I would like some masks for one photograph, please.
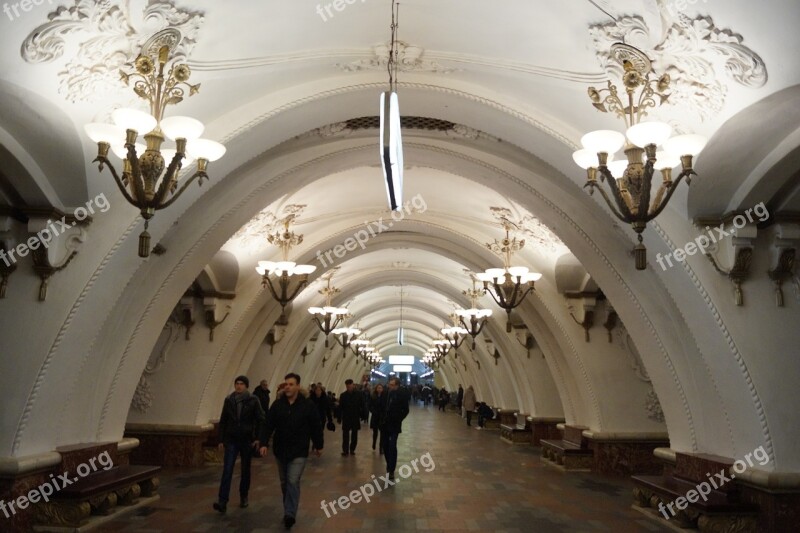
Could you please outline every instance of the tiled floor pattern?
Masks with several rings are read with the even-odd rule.
[[[497,431],[479,431],[468,427],[456,414],[439,412],[435,407],[413,407],[399,439],[399,467],[429,453],[434,466],[423,467],[405,479],[399,478],[396,486],[377,491],[371,502],[361,501],[327,518],[320,501],[331,502],[384,474],[385,464],[381,455],[371,450],[371,431],[362,429],[356,456],[341,457],[341,431],[326,432],[326,448],[321,458],[310,459],[303,476],[301,502],[295,531],[492,531],[556,533],[563,532],[661,532],[669,530],[631,509],[631,482],[598,477],[587,473],[564,473],[540,462],[539,448],[512,446],[502,442]],[[279,483],[272,456],[254,460],[249,509],[238,509],[238,473],[234,478],[232,496],[227,515],[221,516],[210,507],[216,496],[221,466],[167,470],[161,475],[160,501],[104,525],[99,532],[227,532],[254,533],[283,530]]]

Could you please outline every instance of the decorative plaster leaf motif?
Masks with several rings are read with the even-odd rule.
[[[267,236],[283,228],[283,221],[288,217],[296,218],[300,216],[307,205],[301,204],[288,204],[283,209],[283,215],[279,218],[268,208],[263,210],[256,215],[233,235],[228,242],[237,241],[247,248],[255,242],[263,243],[267,242]]]
[[[444,67],[437,62],[423,58],[424,52],[423,48],[405,43],[401,41],[398,44],[398,71],[403,72],[429,72],[441,74],[449,74],[459,69]],[[386,70],[388,64],[390,44],[378,44],[373,47],[374,57],[345,64],[336,64],[337,67],[346,72],[353,72],[365,70]]]
[[[143,374],[140,379],[131,401],[131,408],[144,414],[152,407],[153,401],[151,386],[147,377]]]
[[[141,46],[154,32],[167,27],[174,27],[180,31],[183,38],[175,53],[175,58],[186,58],[196,42],[200,26],[204,19],[199,13],[176,9],[172,1],[150,0],[143,13],[147,27],[137,30],[132,24],[127,2],[116,0],[105,0],[97,2],[90,0],[74,0],[74,5],[68,8],[62,6],[48,16],[49,21],[35,28],[23,42],[20,53],[22,58],[29,63],[50,63],[63,55],[67,39],[81,40],[81,34],[92,36],[79,41],[78,51],[59,74],[59,92],[69,101],[96,101],[99,96],[120,88],[119,69],[138,55]]]
[[[723,73],[732,81],[746,87],[761,88],[767,81],[767,69],[759,55],[744,45],[742,36],[731,31],[717,28],[710,16],[698,16],[692,19],[682,13],[672,14],[665,0],[658,0],[664,31],[660,39],[652,34],[642,18],[637,16],[622,17],[618,21],[591,26],[589,30],[599,62],[611,78],[619,78],[623,68],[611,58],[610,48],[613,43],[622,41],[635,44],[646,52],[653,62],[654,70],[659,73],[666,72],[672,78],[668,103],[698,113],[703,121],[716,115],[724,106],[729,86],[722,81]]]

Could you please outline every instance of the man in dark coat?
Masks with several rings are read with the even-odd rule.
[[[464,412],[463,414],[462,408],[464,396],[464,390],[461,384],[459,384],[458,389],[456,402],[457,408],[459,413],[462,418],[464,417]]]
[[[265,413],[269,410],[270,406],[270,391],[268,387],[268,383],[266,379],[261,381],[259,386],[254,389],[253,394],[258,398]]]
[[[400,383],[399,378],[395,377],[391,377],[388,382],[388,393],[386,403],[386,409],[381,434],[389,479],[394,481],[394,476],[397,460],[397,440],[402,428],[402,422],[409,413],[408,399],[402,390],[399,389]]]
[[[248,391],[249,381],[246,376],[240,376],[235,379],[234,385],[235,391],[225,399],[219,423],[220,448],[224,450],[224,461],[223,472],[219,490],[218,501],[213,504],[214,509],[222,513],[226,512],[236,458],[241,454],[241,477],[239,489],[241,508],[247,508],[250,482],[251,459],[253,455],[253,448],[258,449],[260,443],[264,443],[265,414],[258,399]]]
[[[290,528],[295,524],[300,494],[300,479],[309,455],[309,443],[313,442],[315,456],[320,456],[323,448],[323,434],[318,412],[313,402],[305,397],[299,390],[300,376],[291,372],[285,378],[284,393],[273,403],[267,416],[265,435],[266,441],[274,434],[272,445],[277,465],[283,496],[284,516],[283,520],[286,528]],[[263,456],[268,452],[265,446],[261,451]]]
[[[339,398],[340,420],[342,424],[343,435],[342,450],[342,456],[354,455],[357,446],[358,438],[358,432],[361,428],[360,422],[363,417],[364,405],[363,394],[354,390],[354,386],[352,378],[345,381],[346,391],[341,394]]]

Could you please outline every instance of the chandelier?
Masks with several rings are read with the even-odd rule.
[[[319,328],[325,335],[325,348],[329,346],[328,336],[343,320],[348,315],[348,311],[345,307],[338,308],[331,305],[331,300],[334,295],[340,293],[339,289],[331,286],[331,279],[334,273],[332,272],[326,276],[327,282],[327,286],[317,292],[325,296],[326,304],[324,307],[310,307],[308,311]]]
[[[143,45],[141,53],[134,62],[135,73],[120,72],[122,80],[127,84],[133,79],[133,92],[149,103],[150,113],[121,107],[112,113],[114,124],[92,123],[84,125],[85,132],[98,146],[97,157],[92,161],[99,163],[100,172],[107,166],[126,201],[138,208],[145,221],[144,231],[139,236],[139,257],[148,257],[150,253],[149,221],[157,211],[168,207],[177,200],[196,178],[201,186],[202,180],[207,178],[208,163],[222,157],[226,150],[222,144],[206,139],[199,138],[205,127],[196,119],[183,116],[163,117],[166,106],[181,103],[187,87],[190,97],[198,92],[200,85],[187,84],[192,72],[185,63],[172,63],[167,70],[170,55],[181,41],[181,34],[177,29],[169,28],[157,33]],[[178,187],[179,174],[184,164],[190,164],[193,160],[197,161],[196,171]],[[118,174],[108,157],[110,148],[122,161],[122,176]],[[162,148],[166,136],[175,142],[175,148]],[[146,144],[136,142],[141,132]]]
[[[634,250],[636,270],[646,269],[646,248],[643,243],[642,233],[648,222],[660,214],[683,178],[690,184],[692,175],[696,175],[692,166],[693,158],[705,147],[706,139],[699,135],[680,135],[669,138],[673,130],[669,124],[653,121],[642,122],[649,109],[668,100],[669,74],[664,74],[656,80],[650,78],[652,67],[650,59],[641,51],[629,45],[617,43],[610,48],[613,58],[623,66],[622,82],[628,98],[621,99],[616,86],[609,79],[607,88],[598,90],[591,86],[588,91],[592,104],[602,112],[611,111],[624,120],[627,130],[625,135],[613,130],[599,130],[584,135],[581,141],[584,148],[573,153],[574,162],[588,171],[586,186],[591,194],[597,189],[612,212],[617,218],[631,225],[639,238]],[[661,171],[662,181],[652,198],[654,173],[657,168]],[[596,182],[598,172],[601,180],[607,182],[612,197]],[[614,155],[622,146],[626,160],[614,161]],[[672,169],[680,164],[682,169],[676,180],[672,180]],[[657,146],[663,146],[664,151],[657,151]]]
[[[351,341],[350,345],[351,349],[356,357],[358,358],[362,357],[368,353],[370,353],[375,350],[371,345],[370,341],[366,339],[361,338]]]
[[[369,366],[374,370],[381,366],[385,361],[378,352],[376,352],[369,355],[368,358]]]
[[[343,358],[346,357],[346,351],[348,347],[350,347],[352,341],[356,339],[361,334],[361,330],[357,328],[343,326],[334,329],[330,332],[334,335],[334,339],[343,347]],[[345,319],[348,317],[345,314]]]
[[[478,308],[477,301],[484,291],[477,288],[477,280],[474,276],[472,279],[473,285],[472,289],[464,290],[463,294],[469,297],[471,302],[471,309],[457,310],[456,312],[463,330],[472,337],[472,349],[475,350],[476,346],[476,338],[487,323],[489,318],[492,314],[492,310]],[[469,320],[469,325],[465,321]]]
[[[479,273],[474,276],[484,284],[484,292],[488,292],[496,303],[507,312],[508,316],[506,331],[511,333],[511,324],[510,317],[511,311],[522,303],[526,296],[534,290],[534,283],[542,277],[540,273],[532,272],[525,266],[511,266],[511,255],[524,247],[525,241],[510,237],[510,230],[515,226],[507,219],[503,217],[502,222],[506,235],[503,240],[496,240],[492,243],[488,243],[486,247],[504,258],[504,268],[489,268],[483,273]]]
[[[286,305],[291,302],[308,282],[308,275],[317,270],[315,265],[300,265],[288,260],[291,248],[302,243],[303,237],[289,230],[289,226],[295,215],[288,215],[283,222],[283,230],[276,231],[267,236],[268,241],[281,249],[282,261],[275,262],[269,261],[259,261],[256,271],[262,278],[262,286],[267,287],[273,297],[281,306],[283,318]],[[273,278],[278,282],[276,288]]]
[[[392,0],[391,40],[387,67],[389,75],[389,90],[380,94],[380,147],[381,161],[390,208],[393,211],[400,210],[402,206],[403,180],[403,153],[398,95],[396,91],[398,61],[397,20],[399,16],[399,7],[396,0]]]
[[[445,339],[457,353],[457,349],[462,345],[468,334],[468,330],[458,324],[459,316],[455,312],[449,316],[453,322],[453,326],[445,327],[440,330]]]

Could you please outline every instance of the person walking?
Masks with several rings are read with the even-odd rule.
[[[261,450],[261,456],[266,455],[268,448],[267,444],[270,437],[274,435],[272,443],[273,453],[276,459],[283,498],[284,515],[283,520],[285,528],[290,529],[296,522],[300,493],[300,480],[309,455],[309,444],[313,442],[314,454],[319,457],[323,449],[323,435],[319,414],[312,401],[307,399],[300,387],[300,376],[291,372],[285,378],[283,393],[272,405],[266,419],[264,446]]]
[[[339,398],[340,420],[342,427],[343,434],[342,449],[342,456],[355,455],[355,451],[358,443],[358,432],[361,428],[360,420],[363,418],[364,406],[363,396],[361,392],[354,390],[354,384],[352,379],[345,380],[346,391],[341,394]]]
[[[314,388],[314,392],[309,397],[317,410],[320,420],[320,424],[324,429],[327,425],[328,430],[335,430],[335,426],[333,422],[332,410],[330,406],[330,401],[328,396],[321,385],[317,384]]]
[[[386,406],[386,394],[383,385],[379,383],[375,387],[371,397],[369,409],[371,416],[369,427],[373,430],[372,445],[372,450],[375,450],[377,441],[379,448],[379,454],[383,454],[383,442],[380,436],[380,430]]]
[[[461,417],[464,418],[463,406],[464,390],[461,384],[459,384],[458,389],[457,395],[456,402],[457,409]]]
[[[467,426],[471,426],[471,422],[472,416],[476,406],[476,397],[474,389],[472,385],[469,385],[464,395],[464,409],[466,414]]]
[[[388,391],[386,403],[386,407],[381,434],[383,441],[383,447],[389,479],[393,481],[397,462],[397,442],[399,435],[402,431],[402,422],[409,413],[408,400],[400,389],[400,382],[398,377],[391,377],[388,382]]]
[[[262,379],[258,387],[253,390],[253,394],[257,397],[265,413],[269,410],[270,404],[270,391],[268,387],[268,383],[266,379]]]
[[[234,382],[234,392],[225,398],[219,422],[220,448],[224,450],[223,471],[217,500],[212,507],[220,513],[226,513],[234,467],[238,456],[241,456],[241,476],[239,488],[241,509],[248,507],[248,496],[251,480],[251,460],[253,456],[253,448],[258,450],[260,443],[265,443],[265,415],[258,398],[248,392],[249,382],[247,376],[237,376]]]

